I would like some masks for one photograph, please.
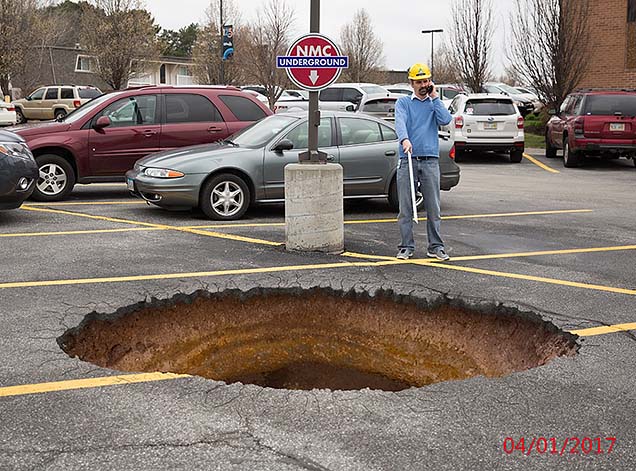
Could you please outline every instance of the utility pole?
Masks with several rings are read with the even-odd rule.
[[[444,29],[435,29],[433,30],[422,30],[421,33],[426,34],[430,33],[431,35],[431,72],[433,75],[434,67],[434,34],[437,33],[442,33]]]
[[[220,0],[220,42],[219,40],[220,48],[219,52],[220,56],[220,68],[219,81],[219,85],[223,85],[225,81],[224,78],[224,68],[223,47],[224,29],[223,6],[223,0]]]

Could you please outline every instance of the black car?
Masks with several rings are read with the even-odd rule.
[[[25,199],[27,199],[33,192],[39,175],[38,166],[30,150],[23,138],[11,132],[0,130],[0,210],[13,209],[19,208]]]

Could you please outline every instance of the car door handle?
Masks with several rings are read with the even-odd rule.
[[[143,133],[145,137],[151,137],[157,134],[157,131],[153,130],[144,130]]]
[[[396,155],[396,151],[392,150],[393,151],[386,151],[385,154],[387,156],[394,156]]]
[[[220,127],[212,126],[207,129],[207,131],[210,133],[215,133],[222,132],[223,129]]]

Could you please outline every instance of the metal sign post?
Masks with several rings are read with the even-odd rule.
[[[285,56],[277,56],[277,68],[285,68],[291,81],[301,88],[309,91],[308,130],[308,151],[299,154],[299,162],[326,163],[327,154],[318,151],[318,128],[320,124],[320,114],[318,100],[319,91],[325,88],[338,78],[342,69],[348,67],[348,56],[342,56],[338,47],[331,39],[319,33],[320,0],[311,0],[310,33],[295,40],[290,47]]]

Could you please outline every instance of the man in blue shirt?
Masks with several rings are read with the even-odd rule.
[[[397,173],[397,181],[399,208],[398,222],[401,235],[401,241],[397,255],[397,259],[408,259],[413,256],[415,248],[413,233],[413,213],[407,153],[412,152],[413,175],[415,186],[419,183],[419,190],[423,197],[427,216],[427,229],[428,241],[427,256],[441,260],[449,260],[440,233],[440,180],[438,126],[448,125],[453,118],[440,100],[432,81],[430,69],[424,64],[417,63],[409,69],[408,76],[409,82],[414,91],[412,95],[397,99],[395,121],[399,144],[399,163]]]

